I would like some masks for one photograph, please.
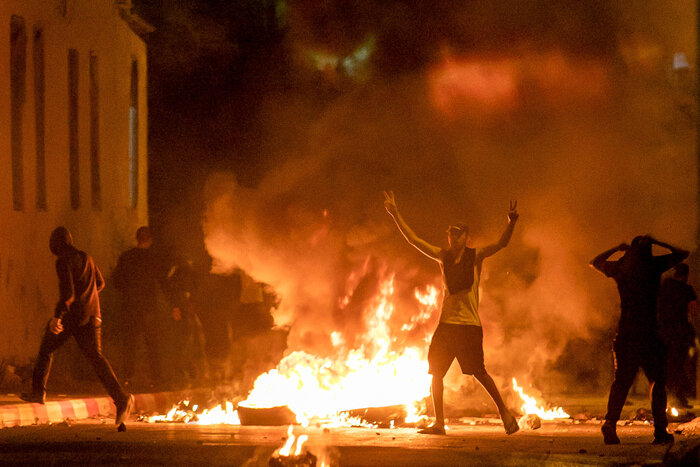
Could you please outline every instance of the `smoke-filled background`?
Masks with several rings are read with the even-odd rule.
[[[331,331],[342,331],[350,341],[364,333],[362,311],[385,278],[395,274],[396,308],[391,323],[398,329],[417,313],[413,290],[440,284],[438,266],[407,244],[384,209],[382,190],[394,190],[401,214],[423,239],[443,247],[448,223],[461,219],[470,225],[472,247],[496,242],[505,226],[508,201],[516,198],[521,216],[509,247],[484,262],[480,313],[484,327],[486,366],[505,385],[513,375],[549,392],[602,387],[611,377],[610,345],[619,314],[614,283],[587,266],[592,256],[637,234],[651,233],[665,241],[695,251],[697,174],[695,147],[695,1],[543,1],[409,2],[397,1],[187,1],[135,2],[140,13],[157,27],[150,40],[151,221],[167,245],[182,256],[196,256],[205,246],[216,272],[240,267],[258,280],[272,284],[283,300],[275,321],[291,327],[288,346],[324,355],[332,351]],[[423,345],[436,324],[437,314],[397,340],[396,345]]]

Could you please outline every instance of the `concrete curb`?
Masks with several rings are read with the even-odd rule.
[[[110,397],[91,397],[49,401],[44,404],[32,403],[16,403],[0,405],[0,428],[62,422],[67,419],[78,420],[96,417],[114,417],[116,412],[115,405]],[[135,400],[135,405],[132,413],[165,412],[184,397],[183,392],[162,392],[158,393],[134,394]]]

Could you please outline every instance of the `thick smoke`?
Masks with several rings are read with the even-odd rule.
[[[693,2],[648,4],[644,12],[621,11],[618,2],[570,2],[568,14],[548,2],[516,2],[522,12],[508,13],[511,2],[472,2],[468,12],[406,7],[402,2],[351,2],[353,14],[343,17],[344,8],[314,6],[319,2],[301,2],[290,7],[290,47],[298,52],[323,48],[326,53],[347,54],[368,35],[376,36],[376,49],[370,58],[372,75],[359,84],[338,69],[318,77],[321,87],[332,88],[338,97],[321,107],[307,90],[269,97],[258,116],[268,138],[263,146],[270,160],[279,161],[255,189],[240,187],[231,173],[210,176],[206,191],[207,208],[203,225],[207,248],[220,272],[240,266],[257,279],[272,284],[284,300],[275,321],[292,326],[289,347],[330,353],[333,330],[353,337],[362,334],[362,303],[378,289],[381,279],[395,273],[398,302],[393,322],[399,326],[417,312],[412,295],[415,288],[440,283],[438,266],[405,243],[383,208],[382,189],[393,189],[403,216],[422,238],[442,246],[447,223],[462,219],[471,225],[473,246],[496,242],[505,224],[509,199],[518,199],[521,218],[509,247],[484,263],[480,314],[484,325],[487,368],[505,385],[513,375],[544,390],[565,390],[574,385],[597,383],[599,370],[608,370],[606,346],[617,319],[615,285],[588,267],[588,261],[600,251],[645,232],[692,250],[696,233],[696,163],[694,151],[694,115],[688,115],[688,90],[683,88],[683,76],[671,73],[671,54],[680,50],[692,58],[693,27],[680,13],[693,16]],[[436,323],[436,315],[405,342],[422,344]],[[639,24],[640,14],[657,19]],[[340,302],[352,294],[348,306]]]

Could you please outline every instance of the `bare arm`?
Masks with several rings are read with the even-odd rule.
[[[510,203],[510,208],[508,214],[508,223],[505,229],[497,243],[486,246],[480,250],[477,260],[481,260],[494,254],[507,246],[511,238],[516,223],[519,217],[517,210],[517,201]]]
[[[620,244],[601,253],[591,260],[590,266],[606,274],[606,269],[607,259],[615,253],[619,251],[625,251],[629,249],[629,245],[625,243]]]
[[[658,240],[650,236],[646,237],[654,244],[656,244],[671,251],[671,253],[669,254],[656,257],[654,259],[663,271],[667,270],[685,260],[689,255],[689,251],[679,248]]]
[[[419,238],[411,228],[406,223],[398,211],[392,190],[384,193],[385,200],[384,204],[387,211],[393,218],[400,232],[408,242],[410,244],[427,256],[438,261],[441,249]]]

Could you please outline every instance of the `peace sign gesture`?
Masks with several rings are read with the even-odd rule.
[[[517,200],[511,200],[509,204],[509,206],[508,219],[509,223],[514,223],[519,217],[519,215],[517,211]]]
[[[388,213],[394,216],[397,212],[397,207],[393,191],[384,191],[384,206]]]

